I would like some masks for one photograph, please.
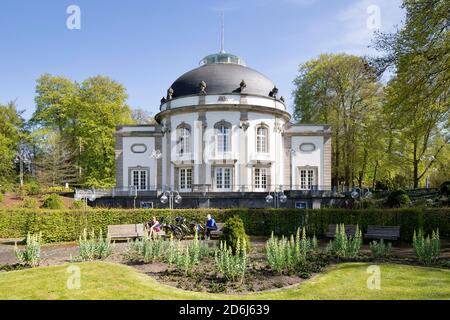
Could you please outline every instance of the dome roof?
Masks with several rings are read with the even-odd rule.
[[[206,94],[220,94],[241,93],[240,86],[243,79],[246,85],[242,92],[246,94],[252,94],[265,96],[269,96],[269,94],[275,86],[267,77],[257,71],[243,65],[243,61],[236,56],[229,54],[224,55],[231,57],[225,61],[219,53],[216,57],[213,55],[208,56],[201,61],[201,66],[186,73],[179,77],[171,86],[173,90],[172,98],[177,98],[190,95],[198,95],[200,92],[200,84],[202,81],[206,83]],[[235,56],[239,60],[234,59]]]

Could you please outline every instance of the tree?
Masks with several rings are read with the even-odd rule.
[[[397,120],[392,127],[398,141],[394,155],[400,155],[402,162],[411,173],[412,184],[416,189],[420,182],[443,155],[450,142],[449,99],[450,89],[450,37],[448,26],[450,7],[450,2],[442,0],[405,0],[402,5],[406,12],[406,18],[404,27],[393,34],[379,34],[375,40],[375,47],[385,55],[375,58],[372,62],[380,75],[389,68],[396,72],[386,91],[385,114]]]
[[[6,188],[14,183],[17,176],[15,170],[15,161],[18,154],[20,144],[26,135],[24,128],[24,120],[21,116],[22,112],[17,110],[16,102],[10,102],[5,105],[0,105],[0,181],[1,189]]]
[[[302,123],[315,122],[332,124],[332,152],[333,186],[342,183],[348,187],[357,184],[361,186],[369,182],[367,174],[380,159],[380,152],[374,151],[381,148],[378,138],[381,127],[381,85],[376,79],[375,70],[369,66],[366,60],[360,57],[344,54],[322,54],[316,59],[311,60],[300,66],[299,75],[294,81],[296,87],[294,91],[295,101],[294,118]]]
[[[137,124],[156,124],[156,122],[155,120],[148,112],[141,108],[134,108],[136,109],[132,109],[132,112],[131,117],[134,123]]]
[[[125,88],[120,84],[107,77],[99,76],[89,78],[81,83],[74,82],[65,78],[45,75],[37,80],[36,99],[37,108],[30,123],[42,129],[55,130],[59,135],[58,141],[68,152],[65,156],[72,167],[77,168],[77,182],[87,186],[104,187],[112,186],[114,182],[114,131],[116,125],[132,123],[130,108],[126,103],[127,96]]]

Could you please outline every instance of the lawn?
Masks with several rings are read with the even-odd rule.
[[[393,264],[381,264],[381,290],[368,290],[366,283],[369,275],[366,271],[368,264],[362,263],[349,263],[332,267],[326,272],[298,286],[269,292],[250,294],[243,296],[235,296],[190,292],[159,284],[152,278],[124,265],[101,262],[77,263],[81,271],[81,289],[67,290],[67,280],[70,275],[67,271],[68,265],[54,266],[0,273],[0,299],[450,299],[450,270],[444,270]]]

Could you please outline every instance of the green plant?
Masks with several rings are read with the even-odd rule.
[[[25,195],[29,195],[34,196],[39,195],[43,192],[42,191],[39,185],[36,181],[31,181],[27,183],[23,185],[23,186],[20,190],[19,194],[23,196]]]
[[[236,247],[233,255],[233,250],[229,245],[228,247],[225,241],[221,241],[219,247],[215,252],[215,260],[216,270],[223,275],[224,279],[228,281],[235,281],[239,280],[242,282],[243,278],[244,278],[247,266],[247,251],[246,238],[238,239],[237,238]]]
[[[2,193],[0,193],[0,202],[3,202],[4,198],[4,194]]]
[[[73,192],[75,191],[71,188],[66,188],[63,186],[51,186],[46,189],[46,192],[53,193],[69,192]]]
[[[134,241],[129,242],[129,246],[128,251],[131,256],[132,257],[136,256],[142,259],[144,263],[152,263],[156,261],[160,261],[163,260],[163,255],[165,251],[166,246],[164,241],[160,238],[156,239],[152,239],[146,236],[141,239],[137,239]],[[145,234],[148,234],[146,230],[145,229]]]
[[[91,261],[97,259],[104,259],[112,254],[113,245],[108,234],[104,239],[101,229],[97,238],[93,229],[89,236],[86,229],[84,229],[83,234],[79,238],[79,255],[82,261]]]
[[[24,197],[20,206],[23,208],[27,208],[31,209],[38,208],[39,206],[39,204],[38,199],[31,197]]]
[[[408,205],[411,201],[408,195],[405,190],[399,189],[391,192],[388,196],[385,204],[389,207],[400,207]]]
[[[43,207],[43,208],[52,209],[63,209],[64,207],[64,203],[61,197],[57,194],[50,194],[44,198]]]
[[[41,231],[44,242],[53,242],[76,241],[85,228],[89,230],[102,230],[106,234],[108,225],[121,224],[135,224],[150,220],[152,216],[157,216],[159,221],[169,219],[180,214],[190,221],[202,221],[208,212],[219,221],[225,221],[231,217],[238,215],[245,224],[246,231],[249,235],[270,237],[273,230],[275,236],[295,234],[298,225],[304,225],[308,234],[314,234],[319,238],[323,238],[327,230],[329,224],[345,223],[359,225],[360,229],[365,229],[369,225],[401,225],[401,241],[411,243],[413,236],[414,230],[421,229],[429,233],[434,229],[439,228],[441,238],[450,238],[450,206],[442,208],[410,208],[388,209],[338,209],[332,208],[297,210],[293,209],[249,209],[245,208],[227,209],[155,209],[151,210],[139,209],[127,209],[93,208],[87,211],[68,209],[55,210],[43,209],[7,208],[0,209],[0,238],[11,238],[26,237],[28,232],[35,233]]]
[[[280,274],[287,272],[291,272],[300,269],[302,265],[306,262],[307,254],[317,249],[317,241],[316,237],[309,239],[306,235],[306,231],[304,227],[301,232],[299,227],[294,238],[292,234],[289,239],[289,240],[283,236],[280,240],[274,236],[273,231],[270,238],[266,243],[266,256],[269,267],[274,271]]]
[[[179,241],[178,244],[175,254],[175,266],[178,271],[180,271],[186,275],[190,274],[194,266],[195,262],[194,256],[190,250],[189,251],[189,246],[185,246],[183,247]]]
[[[423,230],[419,230],[417,234],[414,230],[413,245],[415,253],[419,261],[425,264],[430,264],[435,262],[438,260],[440,253],[440,245],[439,228],[435,232],[433,229],[431,239],[429,234],[425,239]]]
[[[83,209],[85,206],[85,202],[82,200],[74,200],[74,201],[71,206],[71,209]]]
[[[358,254],[360,250],[362,243],[362,234],[357,224],[354,236],[347,235],[345,231],[345,224],[336,225],[335,240],[331,240],[326,250],[332,253],[337,257],[341,259],[355,258]]]
[[[245,229],[243,220],[237,216],[233,216],[226,221],[222,229],[222,233],[221,240],[226,242],[235,254],[237,247],[238,240],[246,244],[246,250],[249,250],[250,243],[247,235]]]
[[[440,187],[440,193],[443,195],[450,196],[450,181],[446,181],[442,183]]]
[[[369,245],[373,258],[377,259],[383,257],[387,256],[390,252],[392,247],[391,243],[386,243],[385,244],[383,239],[382,238],[379,242],[375,241],[371,242]]]
[[[28,233],[24,250],[18,249],[17,242],[15,244],[15,250],[14,250],[16,258],[19,264],[26,265],[33,267],[38,266],[40,262],[40,256],[41,240],[42,236],[41,233],[33,234]]]

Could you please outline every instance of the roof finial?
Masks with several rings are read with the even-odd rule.
[[[225,53],[224,46],[224,14],[222,11],[221,20],[221,48],[220,53]]]

